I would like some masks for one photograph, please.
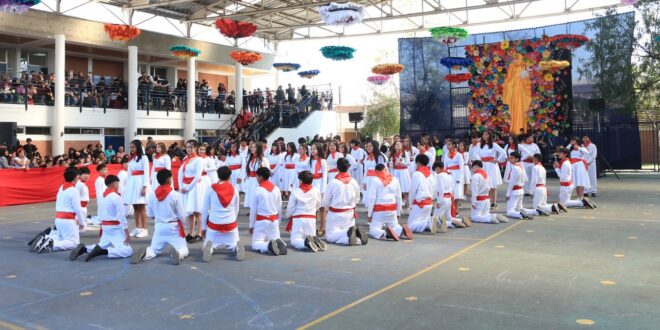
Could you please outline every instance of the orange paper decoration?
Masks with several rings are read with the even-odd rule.
[[[404,70],[404,66],[400,64],[396,63],[387,63],[385,64],[380,64],[373,67],[372,70],[373,73],[379,75],[390,75],[397,74],[403,71]]]
[[[253,52],[245,51],[233,51],[229,54],[235,61],[240,63],[244,65],[247,65],[252,64],[259,61],[263,58],[261,54]]]
[[[134,26],[129,25],[113,24],[105,24],[104,27],[106,32],[111,40],[118,41],[126,41],[135,38],[141,34],[141,30]]]

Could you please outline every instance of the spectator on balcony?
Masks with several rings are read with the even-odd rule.
[[[296,103],[295,89],[292,87],[290,83],[289,82],[287,90],[286,91],[288,103],[292,105]]]
[[[8,78],[4,79],[1,87],[0,88],[0,102],[13,102],[13,88],[11,80]]]
[[[283,86],[278,86],[277,90],[276,91],[275,96],[274,98],[276,103],[280,103],[284,101],[286,98],[285,93],[282,87]]]
[[[299,92],[301,99],[305,97],[309,92],[306,87],[307,86],[303,85],[302,86],[300,89],[300,94]]]
[[[105,153],[106,158],[113,158],[111,157],[116,156],[116,151],[113,149],[113,145],[109,144],[106,149],[104,153]]]
[[[98,96],[99,101],[99,105],[104,108],[108,106],[108,98],[109,94],[107,88],[108,90],[108,87],[105,81],[105,77],[101,77],[99,82],[96,85],[96,92]]]
[[[235,92],[233,91],[232,90],[228,96],[226,101],[228,106],[229,106],[234,109],[233,113],[235,113]]]

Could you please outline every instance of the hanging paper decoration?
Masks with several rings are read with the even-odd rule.
[[[468,34],[467,30],[462,28],[452,27],[436,27],[429,30],[431,33],[433,38],[438,40],[445,44],[452,44],[459,40],[467,38]]]
[[[31,7],[41,3],[41,0],[0,0],[0,12],[16,14],[22,14],[27,12]]]
[[[354,48],[345,46],[325,46],[320,49],[324,57],[337,61],[347,60],[353,58],[353,54],[356,50]]]
[[[584,45],[584,44],[590,40],[586,36],[580,35],[566,34],[557,35],[549,38],[550,42],[555,44],[557,47],[567,49],[572,49],[570,50],[576,49]]]
[[[567,61],[547,60],[549,61],[543,61],[539,62],[539,67],[544,70],[549,70],[553,71],[556,70],[560,70],[570,66],[570,63]]]
[[[236,21],[228,18],[224,18],[216,20],[216,27],[220,32],[222,34],[227,37],[236,39],[248,37],[252,36],[257,30],[257,26],[251,23],[247,22]]]
[[[463,73],[459,74],[449,74],[444,77],[445,80],[450,82],[453,83],[460,83],[468,81],[471,77],[471,73]]]
[[[317,10],[324,22],[328,25],[347,26],[353,24],[359,23],[362,21],[364,14],[364,8],[361,6],[350,2],[344,3],[336,3],[332,2],[330,3],[319,7]]]
[[[141,30],[135,26],[118,24],[105,24],[104,27],[106,32],[111,40],[116,41],[126,41],[135,38],[141,34]]]
[[[304,71],[298,72],[298,75],[303,78],[309,79],[313,78],[319,74],[320,74],[320,71],[318,70],[306,70],[308,71]]]
[[[389,81],[390,77],[391,76],[383,75],[374,75],[376,76],[371,76],[367,78],[367,81],[373,84],[378,85],[382,85]]]
[[[457,70],[461,68],[469,67],[473,62],[472,60],[467,58],[453,57],[446,57],[441,59],[441,63],[443,66]]]
[[[404,66],[400,64],[396,63],[388,63],[386,64],[380,64],[373,67],[372,70],[373,73],[379,75],[390,75],[397,74],[403,71],[404,70]]]
[[[637,3],[639,1],[637,0],[621,0],[621,3],[625,5],[633,5]]]
[[[237,62],[241,63],[243,65],[247,65],[255,63],[259,61],[263,58],[261,54],[255,52],[245,51],[232,51],[231,53],[230,51],[230,56]]]
[[[170,47],[170,50],[174,56],[185,59],[198,56],[201,52],[200,50],[195,48],[183,45],[177,45]]]
[[[294,63],[273,63],[273,67],[278,70],[285,72],[296,71],[300,68],[300,64]]]

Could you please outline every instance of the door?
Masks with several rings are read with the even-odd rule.
[[[116,151],[120,145],[125,147],[124,143],[125,141],[124,136],[105,136],[105,142],[104,147],[106,150],[108,145],[112,145],[114,150]]]

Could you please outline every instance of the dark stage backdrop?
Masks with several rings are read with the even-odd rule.
[[[469,88],[467,83],[450,84],[442,78],[450,71],[440,64],[440,59],[447,56],[466,57],[464,46],[498,43],[504,40],[522,40],[562,34],[586,35],[590,40],[595,38],[595,31],[587,30],[586,25],[593,19],[563,24],[528,29],[496,32],[472,35],[449,48],[445,45],[429,37],[423,38],[399,38],[399,62],[405,66],[405,70],[400,74],[401,120],[401,135],[410,135],[415,142],[423,132],[440,136],[451,135],[458,138],[467,137],[471,128],[468,119]],[[616,168],[641,168],[640,136],[637,118],[621,109],[606,103],[603,109],[594,109],[589,106],[589,100],[598,98],[598,93],[593,83],[581,77],[578,71],[579,64],[589,61],[593,54],[584,46],[571,52],[560,50],[558,56],[571,62],[570,75],[562,77],[561,82],[554,87],[562,93],[572,94],[565,106],[569,117],[563,132],[557,137],[550,138],[551,147],[565,143],[568,136],[575,135],[590,135],[599,148],[599,152]],[[632,12],[616,15],[621,21],[635,16]],[[630,60],[613,65],[620,65],[622,70],[630,70]],[[634,31],[624,31],[631,38]]]

